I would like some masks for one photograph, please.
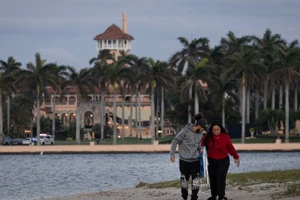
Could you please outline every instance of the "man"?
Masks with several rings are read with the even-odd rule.
[[[175,162],[175,153],[177,145],[179,145],[178,154],[179,152],[179,167],[181,175],[180,179],[181,189],[181,194],[182,198],[186,200],[188,197],[188,182],[191,176],[192,180],[192,188],[191,186],[192,191],[191,200],[198,200],[198,194],[200,187],[200,173],[199,152],[202,151],[200,144],[204,133],[207,122],[203,117],[202,113],[198,113],[198,114],[194,116],[195,124],[190,123],[185,126],[176,136],[173,140],[171,144],[170,157],[171,162]]]

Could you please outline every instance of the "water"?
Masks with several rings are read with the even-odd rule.
[[[0,200],[29,200],[69,195],[78,193],[99,191],[133,187],[142,181],[143,182],[151,183],[170,180],[174,180],[179,177],[178,160],[174,163],[169,162],[169,154],[165,153],[155,154],[148,154],[143,154],[48,154],[40,155],[36,154],[32,155],[0,155]],[[241,166],[237,167],[232,162],[228,173],[239,173],[253,171],[264,171],[294,169],[300,169],[300,152],[263,152],[248,153],[244,152],[239,154],[241,158]]]

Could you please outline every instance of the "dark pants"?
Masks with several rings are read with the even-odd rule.
[[[219,198],[225,196],[226,180],[226,178],[230,163],[229,157],[227,157],[223,159],[213,159],[209,157],[208,158],[208,170],[210,182],[211,195],[214,197],[219,196]]]
[[[192,178],[192,200],[197,200],[198,198],[198,194],[200,186],[200,175],[199,177],[200,169],[200,165],[199,160],[192,162],[188,162],[181,160],[180,159],[179,166],[181,174],[181,180],[180,178],[181,184],[181,191],[183,199],[187,199],[188,197],[188,182],[190,178],[191,176]]]

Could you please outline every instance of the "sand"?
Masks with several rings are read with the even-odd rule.
[[[182,200],[179,188],[150,189],[145,187],[140,188],[136,188],[116,190],[81,194],[62,197],[51,198],[47,200]],[[287,188],[287,184],[271,183],[265,183],[263,184],[259,184],[248,186],[228,186],[226,190],[226,195],[229,200],[270,200],[274,199],[289,200],[293,200],[300,199],[300,196],[296,197],[287,197],[283,194]],[[199,194],[199,200],[205,200],[210,197],[210,191],[207,185],[203,185]]]

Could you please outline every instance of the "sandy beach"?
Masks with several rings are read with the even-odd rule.
[[[81,194],[62,197],[51,198],[46,200],[182,200],[179,188],[150,189],[145,187],[140,188],[136,188],[116,190]],[[287,197],[283,194],[287,188],[287,184],[278,184],[265,183],[248,186],[228,186],[226,191],[226,195],[229,200],[270,200],[274,199],[289,200],[293,200],[300,199],[300,197]],[[202,186],[201,191],[199,191],[199,200],[205,200],[210,197],[210,190],[206,184]]]

